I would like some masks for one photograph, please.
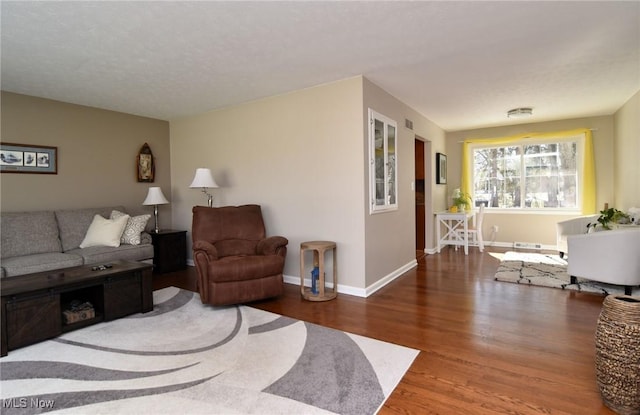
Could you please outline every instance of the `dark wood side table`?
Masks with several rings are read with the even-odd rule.
[[[151,232],[152,241],[154,248],[154,273],[159,274],[186,269],[186,230],[172,230],[161,230],[157,233]]]

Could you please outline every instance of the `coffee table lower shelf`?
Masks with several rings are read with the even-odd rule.
[[[64,333],[70,332],[79,329],[99,323],[104,321],[104,316],[101,314],[96,314],[96,316],[92,318],[72,323],[62,325],[61,332]]]

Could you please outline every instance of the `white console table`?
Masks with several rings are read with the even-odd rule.
[[[468,255],[468,248],[469,244],[468,235],[468,230],[469,226],[468,221],[475,216],[475,211],[453,212],[446,211],[436,213],[437,252],[440,253],[442,245],[448,245],[463,246],[464,248],[465,255]],[[445,232],[443,236],[440,228],[444,228]],[[465,231],[461,233],[457,231]]]

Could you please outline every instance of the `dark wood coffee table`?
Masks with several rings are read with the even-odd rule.
[[[108,268],[93,269],[99,264],[86,265],[58,270],[4,278],[0,282],[1,304],[1,350],[0,356],[4,356],[11,350],[48,339],[70,331],[100,322],[112,320],[131,314],[139,312],[145,313],[153,310],[152,265],[140,262],[116,261],[108,264]],[[63,311],[70,309],[72,303],[89,302],[93,307],[93,317],[72,323],[64,323]]]

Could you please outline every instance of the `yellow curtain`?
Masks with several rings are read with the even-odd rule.
[[[579,190],[582,197],[582,214],[591,214],[596,213],[596,192],[595,169],[595,160],[591,130],[587,129],[576,129],[567,131],[547,133],[531,133],[507,137],[483,139],[468,139],[463,142],[461,185],[461,190],[469,194],[473,194],[472,189],[471,176],[472,164],[470,159],[471,153],[470,146],[473,144],[492,145],[507,145],[519,143],[526,139],[534,139],[535,141],[560,139],[584,134],[584,157],[582,169],[583,175],[580,180],[581,186]]]

